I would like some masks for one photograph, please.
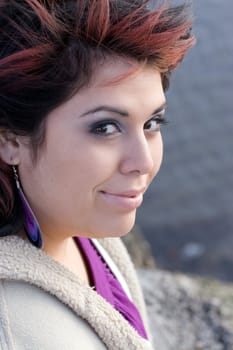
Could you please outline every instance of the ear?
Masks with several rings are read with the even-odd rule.
[[[0,158],[6,163],[10,165],[18,165],[20,161],[20,151],[19,153],[20,144],[17,135],[9,131],[6,131],[0,130]]]

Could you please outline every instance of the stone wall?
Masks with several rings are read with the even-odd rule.
[[[211,280],[191,277],[186,275],[170,273],[156,269],[140,269],[138,273],[143,290],[147,306],[154,343],[155,349],[162,350],[233,350],[233,285],[224,284]]]

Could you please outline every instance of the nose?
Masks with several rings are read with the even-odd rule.
[[[154,169],[155,163],[156,151],[154,150],[155,144],[150,142],[144,134],[136,136],[131,139],[129,138],[124,146],[123,153],[120,170],[124,174],[134,173],[135,172],[141,174],[141,175],[148,174]]]

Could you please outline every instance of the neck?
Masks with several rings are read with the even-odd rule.
[[[83,282],[87,284],[92,285],[91,273],[88,268],[87,262],[80,248],[76,243],[72,236],[66,237],[62,237],[58,234],[51,234],[43,232],[43,240],[44,244],[43,247],[43,251],[50,256],[59,263],[68,269],[79,277]],[[26,233],[22,230],[19,234],[23,239],[28,240]]]
[[[55,260],[67,268],[81,279],[85,283],[89,285],[93,285],[92,281],[91,274],[89,270],[87,262],[80,248],[73,238],[74,237],[70,237],[63,239],[54,239],[54,237],[49,237],[45,235],[44,238],[44,246],[43,250]]]
[[[56,260],[60,262],[64,260],[66,260],[67,255],[68,255],[71,248],[75,243],[72,237],[70,237],[63,239],[55,239],[47,235],[43,235],[43,239],[44,243],[43,249],[45,252]]]

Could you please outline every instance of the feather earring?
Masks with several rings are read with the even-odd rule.
[[[42,248],[43,244],[42,233],[37,220],[24,194],[20,185],[19,178],[17,171],[15,166],[12,166],[16,183],[16,185],[20,199],[22,204],[24,215],[24,228],[27,236],[29,240],[32,244],[38,248]]]

